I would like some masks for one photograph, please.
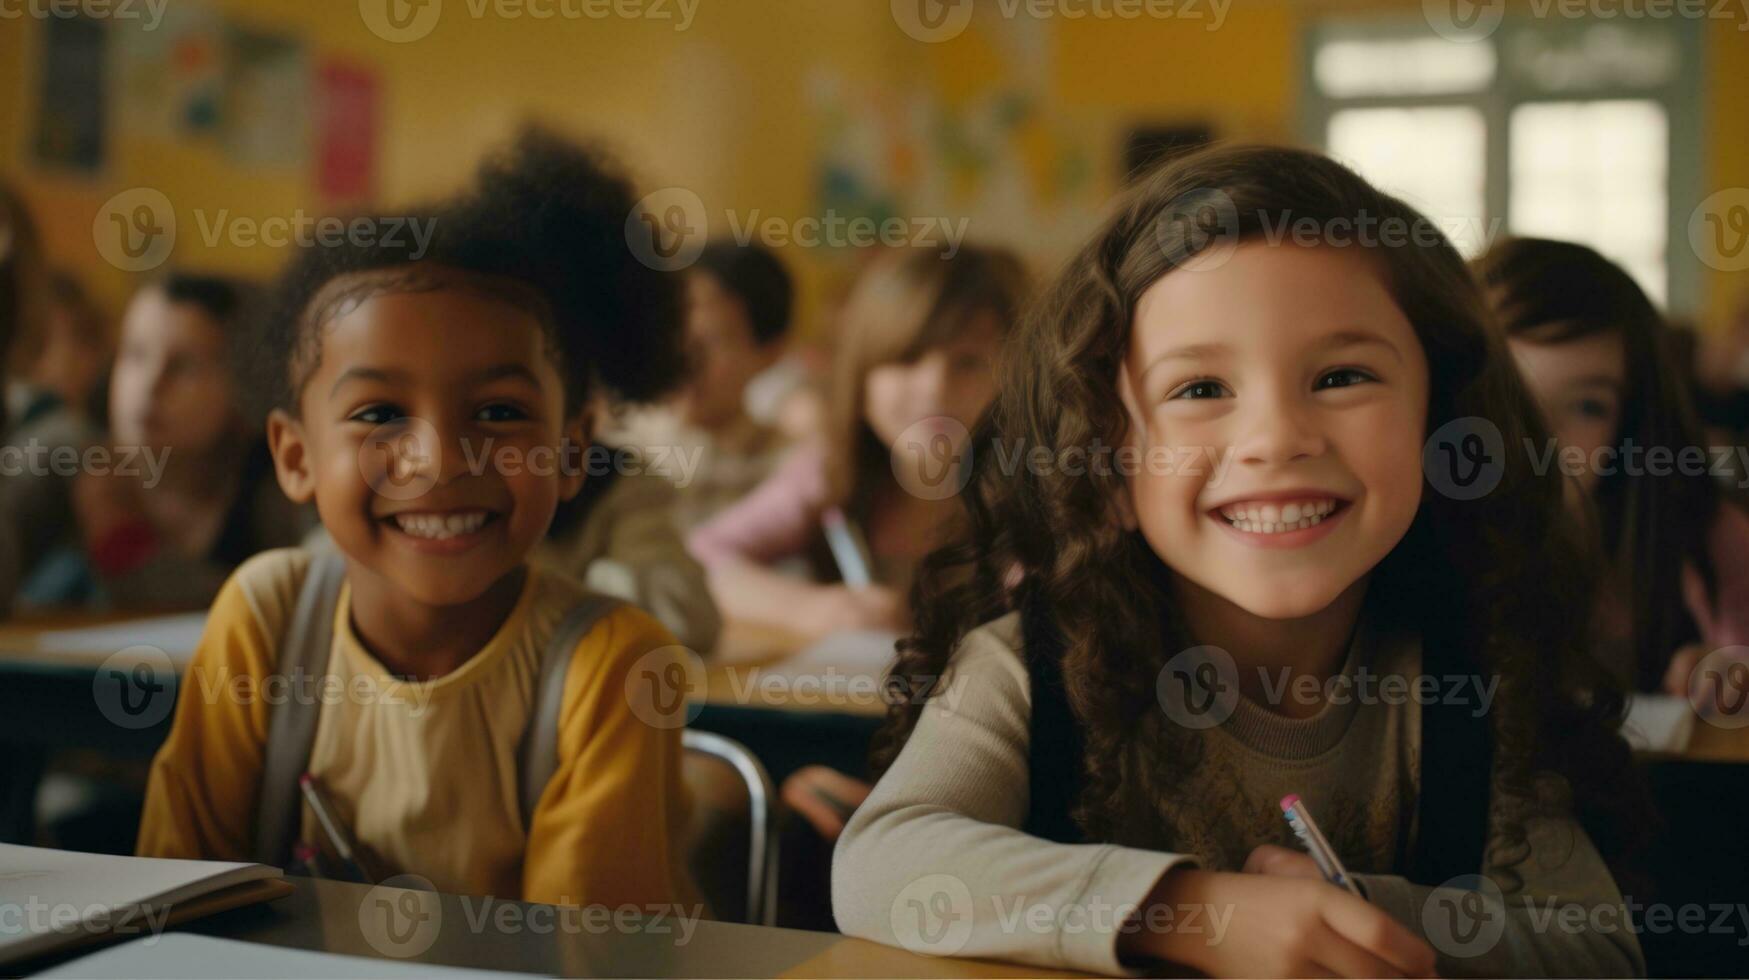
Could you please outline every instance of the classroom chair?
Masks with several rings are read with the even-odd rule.
[[[692,804],[687,840],[688,867],[718,920],[775,926],[778,848],[774,810],[776,795],[773,783],[760,761],[741,743],[716,734],[688,728],[683,733],[684,757],[682,771]]]

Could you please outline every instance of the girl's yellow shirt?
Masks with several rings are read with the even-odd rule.
[[[426,682],[394,678],[359,642],[350,625],[348,588],[338,598],[329,679],[297,687],[268,682],[309,561],[307,551],[284,549],[257,555],[238,569],[213,604],[201,644],[183,680],[171,734],[152,765],[137,852],[146,856],[249,860],[268,722],[273,702],[289,697],[319,698],[322,704],[309,766],[381,875],[417,874],[441,891],[571,905],[669,905],[694,901],[679,843],[686,817],[678,718],[652,710],[647,682],[671,677],[684,652],[656,620],[628,605],[603,618],[579,643],[566,676],[560,718],[558,767],[528,822],[518,804],[518,748],[532,713],[540,654],[560,620],[584,595],[581,585],[533,565],[514,610],[492,639],[460,669]],[[301,840],[326,849],[323,832],[305,805]]]

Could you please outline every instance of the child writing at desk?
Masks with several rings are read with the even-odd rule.
[[[672,637],[646,613],[618,604],[561,654],[562,687],[539,684],[544,652],[586,595],[578,584],[529,562],[560,502],[578,493],[584,477],[575,452],[589,442],[591,394],[602,388],[636,401],[661,393],[680,376],[678,301],[669,280],[631,257],[622,232],[636,195],[591,154],[532,131],[507,159],[484,166],[474,195],[429,216],[427,243],[403,234],[304,250],[286,274],[264,337],[263,384],[276,403],[268,428],[279,480],[290,498],[313,502],[344,563],[332,618],[292,622],[305,580],[319,560],[303,550],[269,551],[240,567],[215,601],[167,742],[153,763],[138,851],[149,856],[285,861],[260,831],[286,815],[257,802],[282,794],[264,778],[282,744],[270,740],[276,710],[255,693],[290,647],[287,632],[333,627],[322,670],[329,676],[308,750],[307,769],[373,875],[420,874],[439,890],[561,904],[668,904],[689,894],[673,840],[683,821],[680,730],[631,696],[637,671],[663,672],[677,656]],[[539,691],[562,696],[552,743],[530,748],[555,760],[531,807],[520,784]],[[298,838],[335,862],[327,831],[309,807],[295,807]]]
[[[1581,672],[1587,587],[1556,474],[1537,475],[1522,454],[1496,450],[1498,485],[1478,496],[1421,462],[1448,424],[1492,423],[1510,449],[1543,432],[1460,256],[1428,221],[1327,158],[1291,150],[1222,147],[1178,159],[1139,183],[1021,325],[975,446],[966,531],[926,560],[917,591],[919,628],[896,662],[883,776],[838,842],[833,907],[845,933],[924,949],[1113,973],[1162,961],[1217,976],[1639,975],[1645,968],[1610,866],[1635,827],[1619,694]],[[1329,884],[1295,842],[1279,806],[1292,793],[1314,814],[1362,895]],[[1539,929],[1534,913],[1567,905],[1615,928]],[[1052,465],[1004,466],[992,446],[1047,447]],[[1367,225],[1402,230],[1396,240],[1356,236]],[[1287,221],[1314,234],[1271,238]],[[1031,929],[1041,905],[1058,926]]]

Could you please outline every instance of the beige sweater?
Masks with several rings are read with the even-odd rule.
[[[1446,904],[1464,893],[1415,885],[1389,871],[1405,866],[1413,839],[1418,765],[1419,706],[1413,698],[1331,701],[1310,718],[1288,719],[1242,698],[1224,724],[1204,731],[1204,760],[1184,788],[1179,853],[1100,844],[1068,845],[1037,839],[1020,830],[1028,810],[1029,678],[1020,654],[1020,616],[1014,612],[967,635],[903,751],[850,822],[836,849],[832,902],[840,929],[851,935],[925,951],[1107,973],[1126,972],[1116,955],[1116,929],[1169,869],[1184,865],[1236,872],[1253,846],[1293,843],[1277,802],[1286,793],[1299,793],[1370,900],[1435,944],[1441,975],[1641,974],[1646,967],[1612,877],[1583,830],[1571,819],[1539,819],[1527,825],[1533,855],[1507,875],[1489,874],[1503,891],[1504,914],[1490,904],[1487,931],[1470,942],[1466,927],[1453,928]],[[1419,644],[1399,637],[1381,637],[1362,625],[1342,674],[1418,674]],[[1603,928],[1569,928],[1563,906],[1575,906]]]

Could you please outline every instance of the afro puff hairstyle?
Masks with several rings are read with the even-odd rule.
[[[600,391],[621,402],[650,402],[669,392],[686,374],[678,277],[639,262],[627,244],[624,229],[637,204],[631,183],[603,153],[575,144],[539,127],[526,127],[508,149],[485,159],[467,193],[451,201],[402,214],[365,216],[348,221],[349,230],[364,222],[378,234],[303,245],[277,284],[268,315],[258,321],[250,375],[261,413],[277,408],[296,415],[303,386],[319,364],[322,327],[345,310],[379,293],[464,288],[480,290],[538,315],[546,332],[549,352],[564,381],[566,412],[575,413]]]

